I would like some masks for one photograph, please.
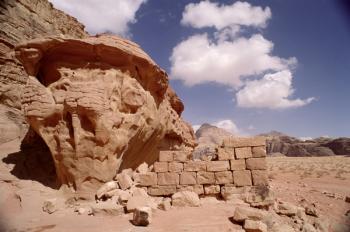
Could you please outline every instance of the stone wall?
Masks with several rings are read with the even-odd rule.
[[[267,175],[266,152],[265,140],[262,136],[252,138],[228,138],[224,140],[222,145],[216,149],[217,157],[215,160],[206,161],[198,160],[192,160],[192,154],[184,151],[161,151],[159,157],[158,161],[154,163],[153,171],[138,175],[140,186],[147,187],[148,194],[154,196],[166,196],[182,190],[186,190],[193,191],[200,195],[210,195],[221,194],[223,196],[226,194],[239,194],[244,192],[248,188],[252,186],[264,186],[268,185]]]

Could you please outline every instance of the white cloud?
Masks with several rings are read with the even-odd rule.
[[[203,1],[199,3],[191,3],[186,6],[182,18],[181,23],[184,25],[188,25],[197,28],[210,27],[214,27],[219,30],[234,25],[238,25],[260,27],[265,27],[268,19],[271,18],[271,12],[269,6],[264,9],[261,7],[255,7],[246,2],[236,2],[231,5],[221,5],[208,1]]]
[[[219,121],[218,121],[212,124],[217,127],[225,130],[231,133],[236,135],[239,134],[239,130],[235,123],[231,120],[227,119]]]
[[[108,32],[124,36],[128,36],[129,32],[129,24],[137,22],[136,21],[135,15],[141,4],[146,2],[148,0],[106,0],[102,1],[94,0],[48,0],[57,8],[75,17],[82,23],[86,26],[86,29],[89,33],[94,34]]]
[[[300,99],[290,99],[294,92],[294,90],[292,87],[292,73],[288,70],[285,70],[271,74],[266,74],[261,80],[248,81],[243,88],[236,93],[236,97],[238,106],[248,108],[263,108],[278,109],[298,107],[308,104],[314,100],[314,98]]]
[[[271,17],[270,7],[253,6],[246,2],[236,2],[230,5],[221,5],[207,1],[200,2],[188,4],[185,8],[181,23],[194,28],[200,28],[211,27],[215,29],[212,33],[195,34],[177,44],[173,49],[170,59],[171,65],[170,72],[173,79],[182,80],[186,86],[191,86],[211,82],[222,84],[227,86],[234,92],[241,88],[236,95],[237,104],[242,107],[279,109],[304,106],[315,99],[309,98],[304,100],[298,99],[290,100],[293,93],[291,71],[295,66],[298,60],[294,57],[284,58],[272,54],[274,44],[259,33],[248,31],[250,36],[240,33],[243,27],[249,27],[253,29],[260,29],[266,27],[268,21]],[[253,77],[262,79],[254,81],[248,81]],[[263,76],[266,72],[271,74]]]
[[[170,58],[171,64],[171,76],[175,79],[183,80],[186,85],[190,86],[207,82],[216,82],[234,87],[238,87],[241,83],[241,78],[253,75],[258,75],[269,70],[277,71],[285,69],[296,62],[295,58],[284,59],[270,54],[273,48],[273,43],[265,39],[260,34],[256,34],[248,38],[241,37],[231,41],[228,40],[215,42],[209,39],[207,34],[198,34],[188,38],[177,45],[174,49]]]

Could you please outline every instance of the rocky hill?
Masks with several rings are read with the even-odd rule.
[[[212,144],[221,145],[222,142],[225,137],[231,136],[233,135],[229,132],[225,130],[209,124],[207,123],[205,123],[201,125],[201,126],[196,132],[195,134],[198,142],[200,144]]]
[[[84,30],[84,26],[74,18],[56,9],[46,0],[2,0],[0,3],[0,143],[6,142],[19,137],[23,137],[28,127],[24,120],[22,113],[20,112],[21,106],[20,99],[22,91],[27,79],[27,76],[22,66],[15,57],[13,48],[18,44],[24,41],[31,39],[54,35],[59,36],[69,36],[78,38],[82,38],[88,35]]]
[[[321,137],[309,140],[303,141],[297,138],[289,136],[279,132],[273,131],[269,133],[261,134],[259,135],[267,137],[267,150],[268,154],[273,154],[280,153],[287,156],[321,156],[344,155],[350,155],[350,138],[338,138],[334,139]]]

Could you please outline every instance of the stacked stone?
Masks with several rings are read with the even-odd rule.
[[[208,195],[232,193],[239,193],[240,188],[247,186],[267,185],[267,173],[265,139],[261,137],[253,138],[231,138],[225,139],[222,146],[217,148],[217,160],[206,161],[196,160],[190,160],[191,154],[184,151],[161,151],[159,157],[159,161],[154,163],[154,171],[140,174],[140,185],[146,187],[149,195],[158,196],[167,196],[179,191],[186,190],[195,192],[199,195]]]

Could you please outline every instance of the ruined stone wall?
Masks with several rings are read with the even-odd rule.
[[[186,190],[193,191],[200,195],[207,195],[220,194],[224,196],[227,194],[241,194],[252,186],[268,186],[265,139],[262,137],[257,137],[253,138],[229,138],[225,139],[222,145],[217,148],[217,160],[204,161],[200,160],[192,160],[190,153],[182,151],[161,151],[159,157],[159,161],[154,163],[153,171],[138,175],[140,186],[147,187],[148,194],[154,196],[166,196],[182,190]]]

